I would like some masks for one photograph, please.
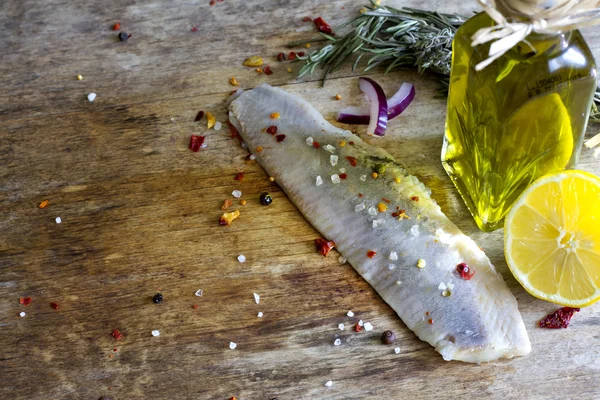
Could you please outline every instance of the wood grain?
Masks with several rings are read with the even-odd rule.
[[[315,253],[312,241],[319,236],[257,164],[246,161],[246,153],[225,127],[215,132],[192,120],[199,109],[210,111],[223,123],[227,119],[223,102],[232,89],[227,80],[233,75],[247,88],[266,81],[307,99],[329,119],[343,105],[353,105],[359,94],[354,73],[346,69],[336,73],[323,89],[316,75],[300,82],[273,58],[290,41],[311,37],[312,28],[301,17],[321,15],[334,24],[355,15],[360,3],[345,1],[222,1],[211,7],[208,1],[115,1],[108,4],[89,1],[7,0],[0,5],[0,296],[0,397],[8,399],[164,399],[344,399],[423,398],[600,399],[600,309],[594,305],[577,314],[568,330],[546,331],[535,327],[536,321],[556,307],[528,296],[508,272],[502,252],[502,230],[490,234],[479,232],[439,163],[446,101],[436,98],[436,81],[409,71],[373,75],[389,93],[403,80],[415,83],[418,97],[383,139],[366,139],[385,148],[431,188],[443,211],[485,249],[517,298],[534,348],[529,357],[480,365],[446,362],[428,345],[418,340],[349,265],[339,265],[336,253],[325,258]],[[476,4],[427,0],[394,4],[468,13]],[[269,77],[240,66],[246,55],[263,54],[276,72]],[[229,197],[242,215],[229,227],[219,227],[220,204]],[[207,148],[196,154],[187,149],[190,133],[206,134]],[[380,343],[379,335],[387,328],[396,332],[401,354]],[[600,174],[598,163],[584,148],[579,167]],[[600,30],[583,31],[596,56],[600,59]],[[118,20],[132,36],[126,43],[119,42],[110,27]],[[357,333],[349,329],[359,318],[374,323],[374,331]],[[270,207],[260,206],[258,196],[266,190],[275,198]],[[239,188],[248,202],[244,207],[230,193]],[[156,291],[164,294],[164,304],[151,303]],[[19,297],[32,296],[32,305],[20,306]],[[92,90],[99,95],[92,104],[85,97]],[[242,183],[232,180],[241,170],[246,174]],[[110,334],[118,328],[124,337],[117,341]],[[51,201],[46,209],[36,207],[44,198]],[[248,258],[242,265],[236,258],[241,253]],[[239,345],[234,351],[227,348],[231,340]],[[258,306],[252,293],[262,296]],[[332,346],[338,336],[344,344]],[[201,288],[203,297],[193,296]]]

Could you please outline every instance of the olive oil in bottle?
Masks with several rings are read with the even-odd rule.
[[[442,157],[443,165],[468,207],[480,229],[490,231],[501,227],[504,216],[521,192],[538,177],[548,173],[574,167],[581,148],[597,80],[593,56],[578,30],[549,34],[532,33],[482,70],[476,72],[475,65],[488,58],[489,44],[471,47],[472,36],[481,28],[493,26],[494,22],[487,14],[482,13],[473,17],[460,27],[454,39],[446,125]]]

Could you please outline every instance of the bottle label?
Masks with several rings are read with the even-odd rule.
[[[584,73],[579,72],[569,76],[564,76],[561,74],[557,74],[537,80],[532,83],[526,83],[527,90],[529,99],[535,96],[552,91],[555,87],[563,83],[570,81],[578,80],[585,77]]]

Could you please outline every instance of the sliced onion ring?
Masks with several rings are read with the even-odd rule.
[[[380,136],[384,136],[387,127],[388,117],[388,106],[384,91],[376,82],[369,78],[361,77],[359,80],[359,87],[362,92],[366,94],[370,101],[370,119],[366,134]]]
[[[405,110],[415,97],[415,89],[413,84],[404,82],[397,92],[387,101],[388,107],[388,120],[392,119],[401,114]],[[368,108],[364,107],[348,107],[341,110],[336,118],[338,122],[360,125],[368,125],[370,120],[370,112]]]

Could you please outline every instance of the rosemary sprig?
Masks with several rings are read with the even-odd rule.
[[[451,62],[452,41],[457,29],[468,18],[455,14],[444,14],[436,12],[407,8],[398,9],[391,7],[377,5],[375,0],[370,0],[371,4],[362,9],[360,15],[336,28],[337,32],[348,26],[352,27],[345,36],[335,37],[323,34],[312,42],[329,42],[318,51],[299,58],[304,64],[300,71],[298,77],[313,73],[317,67],[324,69],[323,85],[330,73],[340,68],[351,56],[356,55],[352,70],[355,70],[365,54],[368,59],[365,72],[379,66],[385,66],[386,73],[397,67],[416,67],[419,73],[429,70],[439,75],[441,81],[447,88]],[[594,96],[590,118],[593,122],[600,122],[600,84]]]

